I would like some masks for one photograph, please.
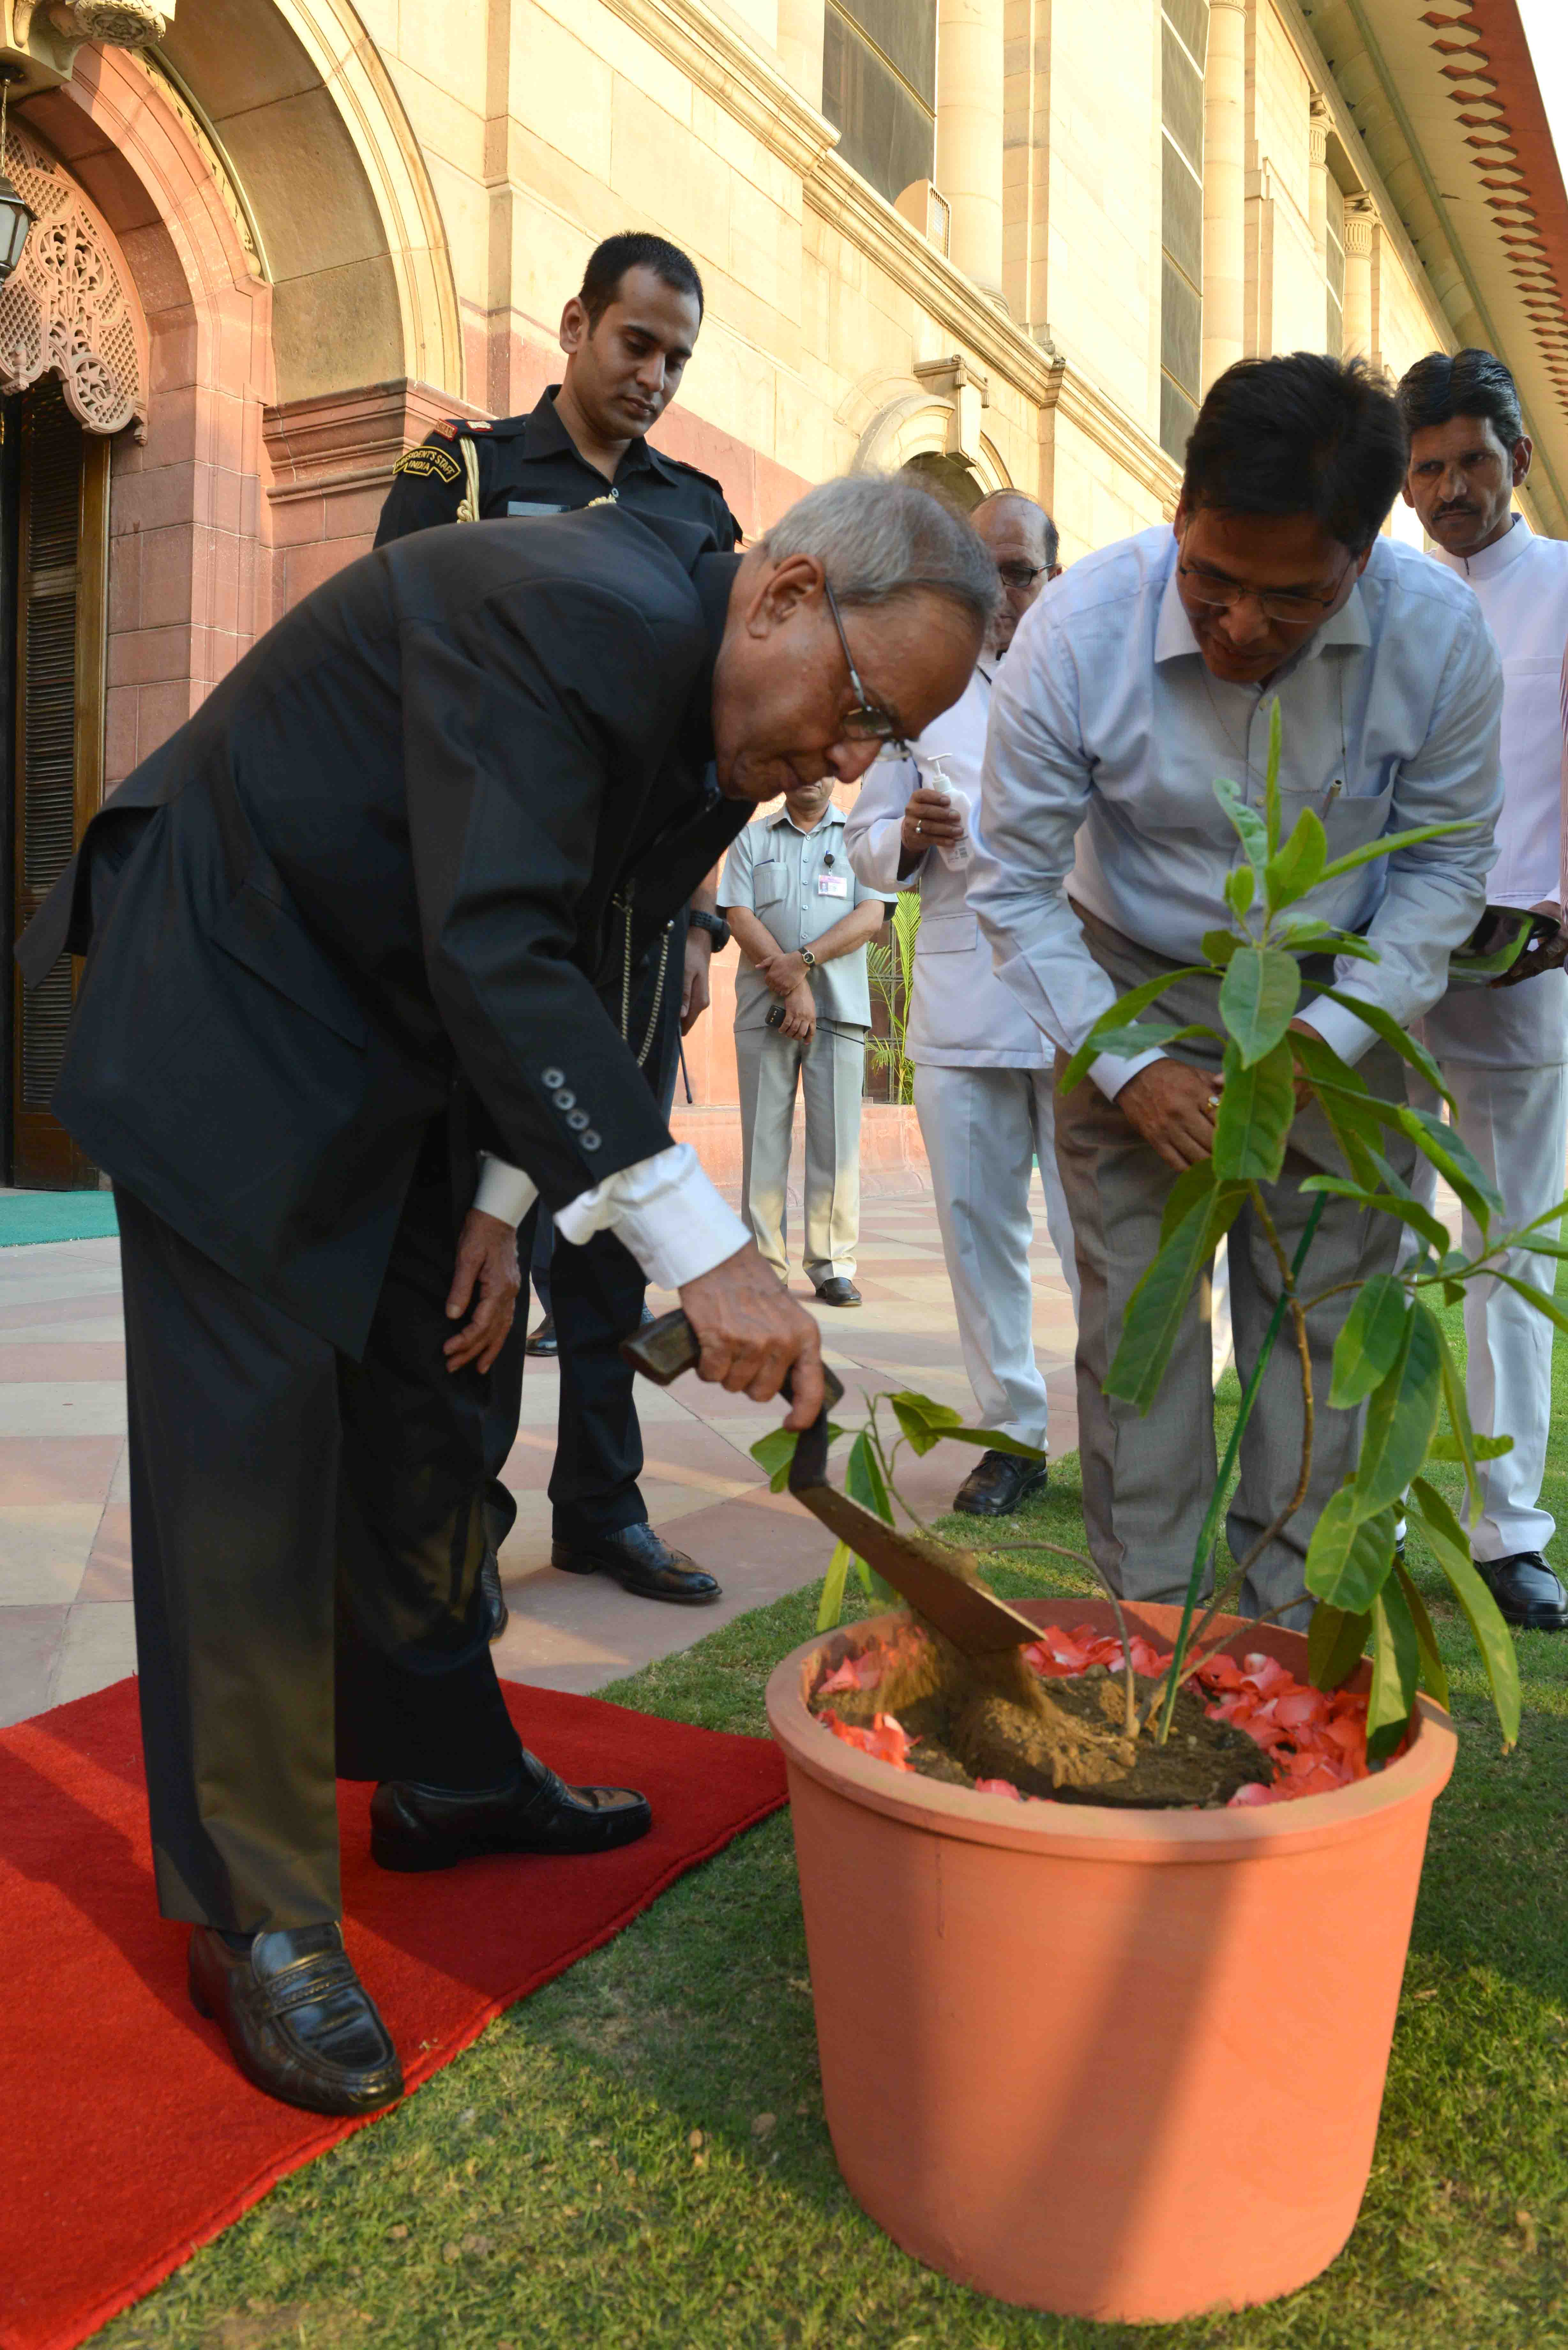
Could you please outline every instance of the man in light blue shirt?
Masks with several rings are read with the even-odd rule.
[[[1301,1022],[1363,1068],[1373,1092],[1402,1098],[1402,1064],[1354,1014],[1311,993],[1326,982],[1408,1024],[1444,992],[1448,961],[1481,913],[1501,791],[1499,658],[1461,582],[1378,532],[1401,485],[1407,447],[1395,402],[1362,365],[1303,354],[1232,367],[1210,391],[1191,439],[1176,523],[1116,544],[1077,565],[1023,620],[992,699],[980,844],[969,899],[991,938],[999,972],[1060,1049],[1070,1054],[1120,992],[1201,957],[1202,933],[1228,921],[1221,891],[1238,844],[1211,785],[1222,775],[1262,806],[1272,700],[1282,707],[1282,826],[1309,806],[1324,819],[1331,858],[1391,831],[1469,818],[1464,830],[1362,867],[1303,900],[1303,912],[1365,933],[1379,962],[1306,962]],[[1159,1397],[1145,1419],[1101,1391],[1131,1290],[1158,1245],[1160,1216],[1175,1176],[1211,1150],[1219,1052],[1199,1037],[1170,1053],[1096,1060],[1090,1080],[1057,1103],[1057,1145],[1083,1284],[1077,1378],[1086,1516],[1096,1562],[1127,1596],[1152,1600],[1180,1593],[1216,1471],[1210,1388],[1207,1283],[1195,1293]],[[1241,1597],[1246,1612],[1306,1614],[1300,1567],[1314,1523],[1356,1454],[1360,1417],[1326,1409],[1329,1358],[1350,1291],[1314,1315],[1311,1339],[1321,1384],[1313,1481],[1305,1503],[1254,1565]],[[1284,1348],[1274,1355],[1245,1441],[1228,1538],[1240,1557],[1289,1501],[1300,1453],[1299,1374]],[[1314,1289],[1393,1266],[1398,1227],[1332,1200],[1314,1244]],[[1249,1371],[1279,1290],[1272,1255],[1247,1210],[1229,1235],[1237,1368]],[[1316,1111],[1299,1117],[1270,1209],[1289,1248],[1307,1212],[1299,1183],[1315,1170],[1345,1170]],[[1212,983],[1176,980],[1147,1017],[1215,1023]]]

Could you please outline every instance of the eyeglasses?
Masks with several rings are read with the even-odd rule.
[[[1347,562],[1330,595],[1322,598],[1293,593],[1259,591],[1220,579],[1184,562],[1179,562],[1177,568],[1183,578],[1198,583],[1191,592],[1193,601],[1203,612],[1228,611],[1240,603],[1252,601],[1265,619],[1287,625],[1309,625],[1336,602],[1353,565]]]
[[[856,700],[840,722],[843,737],[854,741],[874,741],[888,744],[901,754],[907,746],[898,721],[884,707],[868,697],[852,655],[832,587],[825,578],[823,592],[839,639]]]
[[[1000,563],[997,567],[1001,577],[1006,587],[1020,592],[1026,592],[1032,586],[1034,580],[1051,567],[1046,565],[1030,566],[1021,562]]]

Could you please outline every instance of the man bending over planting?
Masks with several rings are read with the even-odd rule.
[[[1230,922],[1223,891],[1238,841],[1212,785],[1226,776],[1250,807],[1262,807],[1273,702],[1282,711],[1281,838],[1310,807],[1325,827],[1330,861],[1394,831],[1453,821],[1461,828],[1362,865],[1305,895],[1299,913],[1364,933],[1376,962],[1303,956],[1303,1029],[1360,1066],[1374,1095],[1403,1099],[1403,1063],[1354,1011],[1313,992],[1328,984],[1408,1024],[1444,993],[1449,958],[1481,914],[1500,795],[1500,663],[1474,598],[1454,575],[1378,533],[1403,483],[1407,446],[1397,403],[1363,364],[1302,354],[1234,365],[1210,390],[1189,442],[1175,524],[1138,534],[1083,561],[1023,619],[994,692],[971,905],[990,934],[999,971],[1056,1045],[1070,1055],[1122,992],[1164,980],[1144,1018],[1220,1029],[1215,979],[1189,973],[1206,933]],[[1216,1472],[1207,1277],[1193,1289],[1158,1396],[1145,1417],[1103,1388],[1131,1292],[1159,1245],[1162,1212],[1179,1176],[1210,1155],[1220,1099],[1220,1042],[1198,1035],[1127,1061],[1105,1053],[1057,1107],[1056,1146],[1082,1286],[1077,1374],[1085,1514],[1096,1562],[1119,1593],[1144,1601],[1180,1596]],[[1302,1563],[1314,1523],[1357,1456],[1362,1413],[1326,1409],[1333,1344],[1360,1282],[1395,1265],[1400,1226],[1331,1197],[1313,1243],[1313,1290],[1337,1290],[1308,1320],[1317,1415],[1312,1479],[1303,1504],[1258,1557],[1242,1589],[1242,1611],[1306,1620]],[[1302,1386],[1293,1347],[1274,1351],[1243,1444],[1227,1537],[1240,1559],[1292,1499],[1301,1459]],[[1245,1206],[1229,1232],[1236,1367],[1246,1380],[1281,1289],[1280,1270],[1258,1218]],[[1301,1112],[1267,1203],[1287,1255],[1294,1252],[1314,1198],[1299,1188],[1313,1172],[1345,1170],[1321,1110]],[[1390,1134],[1386,1157],[1407,1178],[1414,1146]]]

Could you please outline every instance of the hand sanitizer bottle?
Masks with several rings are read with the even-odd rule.
[[[939,853],[950,869],[961,872],[971,866],[972,848],[968,828],[971,806],[968,795],[952,783],[946,774],[940,755],[930,760],[929,785],[944,793],[964,821],[964,831],[956,841],[941,846]]]

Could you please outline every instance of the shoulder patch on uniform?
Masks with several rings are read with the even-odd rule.
[[[458,420],[440,420],[433,425],[432,432],[448,440],[455,439],[459,429]]]
[[[462,463],[447,451],[427,445],[421,445],[407,452],[393,468],[396,474],[437,479],[449,485],[456,483],[462,473]]]

